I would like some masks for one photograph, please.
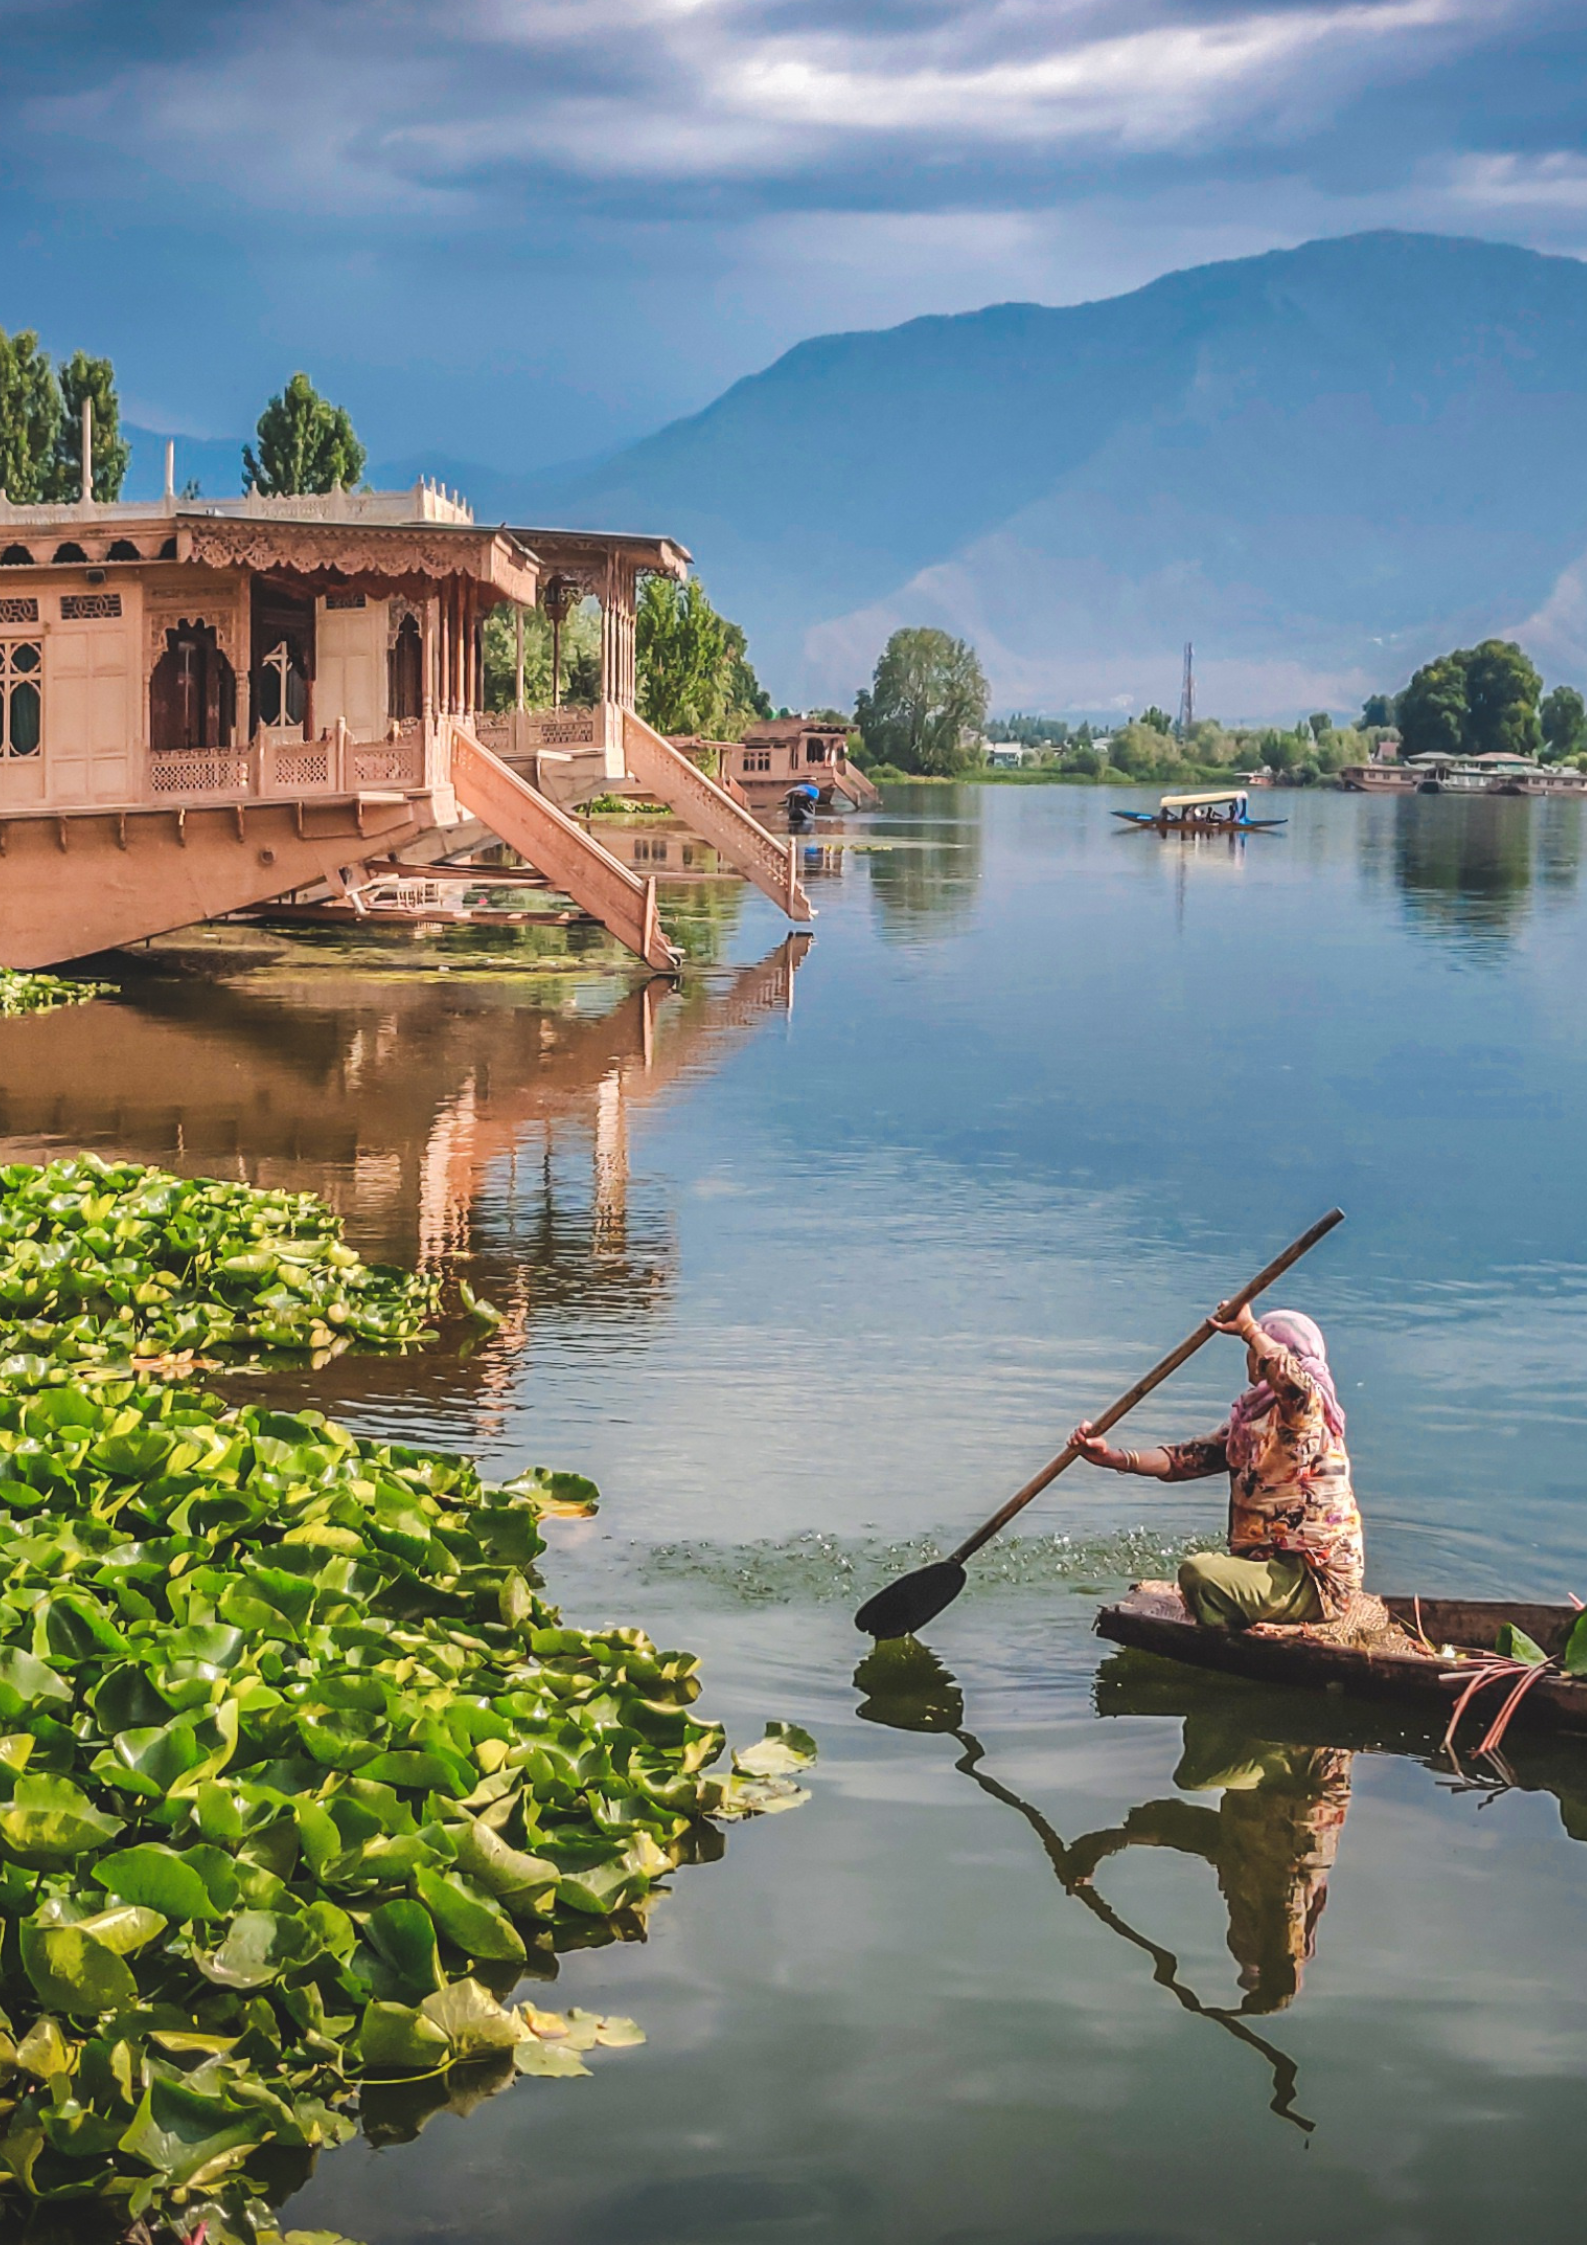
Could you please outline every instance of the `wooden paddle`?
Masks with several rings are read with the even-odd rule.
[[[965,1586],[965,1563],[1083,1453],[1071,1442],[944,1560],[915,1571],[878,1591],[855,1615],[856,1628],[879,1640],[913,1634],[946,1608]],[[1276,1281],[1343,1220],[1343,1211],[1335,1207],[1260,1271],[1244,1288],[1219,1305],[1216,1315],[1225,1323]],[[1210,1317],[1092,1422],[1095,1434],[1105,1433],[1210,1339],[1216,1329]]]

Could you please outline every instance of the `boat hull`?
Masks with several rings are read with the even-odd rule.
[[[1470,1678],[1437,1661],[1322,1642],[1294,1630],[1254,1629],[1232,1633],[1204,1629],[1168,1610],[1168,1601],[1150,1592],[1134,1591],[1125,1600],[1102,1609],[1095,1624],[1099,1636],[1187,1665],[1240,1676],[1259,1682],[1396,1702],[1447,1717]],[[1419,1601],[1420,1626],[1433,1645],[1491,1652],[1505,1623],[1519,1627],[1550,1655],[1561,1650],[1578,1612],[1569,1606],[1424,1598]],[[1549,1674],[1529,1690],[1516,1709],[1515,1722],[1527,1728],[1587,1736],[1587,1682]],[[1384,1599],[1394,1618],[1414,1630],[1418,1601],[1403,1596]],[[1501,1695],[1491,1688],[1481,1704],[1492,1715]]]

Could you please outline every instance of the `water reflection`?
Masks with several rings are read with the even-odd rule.
[[[1409,796],[1393,799],[1390,831],[1369,820],[1362,825],[1364,860],[1370,872],[1387,867],[1414,919],[1430,933],[1476,951],[1502,943],[1516,932],[1538,894],[1569,896],[1581,876],[1582,806],[1576,801],[1552,798]]]
[[[0,1158],[39,1160],[87,1146],[179,1170],[316,1192],[345,1218],[349,1239],[371,1258],[427,1267],[466,1265],[471,1283],[505,1312],[504,1323],[469,1363],[464,1389],[502,1396],[532,1321],[574,1310],[604,1326],[644,1325],[674,1281],[677,1249],[671,1200],[659,1183],[631,1177],[628,1144],[633,1113],[719,1061],[766,1018],[788,1012],[808,937],[790,937],[762,960],[728,975],[626,988],[608,981],[526,981],[475,975],[385,977],[333,966],[224,981],[149,979],[126,1001],[0,1023]],[[344,1358],[334,1372],[338,1393],[413,1399],[456,1383],[457,1365],[443,1350],[415,1359]]]
[[[1180,1797],[1148,1798],[1114,1824],[1064,1840],[1043,1812],[986,1769],[987,1749],[966,1726],[964,1700],[956,1679],[926,1646],[908,1638],[877,1647],[855,1670],[859,1718],[901,1730],[950,1735],[963,1750],[956,1766],[989,1797],[1015,1811],[1034,1832],[1064,1891],[1153,1964],[1153,1978],[1188,2012],[1211,2021],[1262,2056],[1270,2072],[1270,2110],[1308,2134],[1316,2124],[1297,2109],[1298,2067],[1251,2023],[1289,2008],[1303,1993],[1350,1804],[1353,1766],[1359,1754],[1396,1754],[1419,1760],[1452,1792],[1545,1791],[1554,1796],[1567,1835],[1587,1841],[1587,1762],[1568,1744],[1527,1736],[1504,1766],[1504,1783],[1464,1779],[1439,1750],[1436,1729],[1400,1721],[1395,1711],[1321,1695],[1276,1691],[1188,1670],[1129,1649],[1109,1655],[1096,1676],[1096,1707],[1103,1717],[1172,1717],[1182,1722],[1182,1751],[1172,1779]],[[1176,1953],[1128,1921],[1102,1894],[1097,1877],[1109,1860],[1137,1847],[1165,1849],[1209,1866],[1222,1896],[1241,1995],[1235,2006],[1208,2002],[1187,1984]],[[1221,1795],[1215,1807],[1192,1797],[1210,1793]]]
[[[866,854],[879,925],[884,937],[903,942],[951,933],[970,918],[982,877],[983,845],[980,792],[977,788],[924,785],[888,789],[886,812],[876,831],[891,843]]]
[[[1152,1960],[1153,1977],[1187,2012],[1211,2021],[1265,2058],[1271,2077],[1270,2110],[1308,2134],[1316,2124],[1294,2108],[1299,2072],[1293,2060],[1250,2026],[1243,2013],[1279,2007],[1248,1996],[1237,2010],[1205,2002],[1185,1981],[1176,1954],[1133,1925],[1097,1891],[1093,1881],[1102,1860],[1132,1844],[1168,1845],[1207,1855],[1209,1837],[1197,1826],[1184,1831],[1159,1812],[1184,1808],[1182,1803],[1148,1803],[1115,1831],[1093,1832],[1067,1844],[1040,1809],[985,1769],[986,1747],[964,1725],[963,1697],[953,1676],[927,1647],[909,1638],[878,1645],[858,1666],[853,1682],[862,1695],[859,1718],[899,1729],[951,1734],[964,1751],[956,1765],[984,1794],[1015,1811],[1034,1832],[1062,1887],[1108,1929]],[[1293,1820],[1274,1793],[1268,1806],[1278,1809],[1277,1817],[1245,1820],[1264,1840],[1246,1861],[1232,1825],[1222,1850],[1213,1835],[1211,1860],[1221,1851],[1232,1871],[1231,1886],[1239,1889],[1239,1940],[1268,1969],[1289,1942],[1272,1943],[1275,1927],[1292,1922],[1294,1852],[1279,1835]],[[1247,1752],[1228,1776],[1208,1775],[1202,1783],[1261,1784]],[[1308,1801],[1310,1790],[1304,1781],[1283,1791],[1297,1805]],[[1236,1955],[1236,1903],[1230,1902],[1230,1944]],[[1347,1803],[1349,1755],[1344,1756],[1344,1798]],[[1217,1813],[1203,1809],[1188,1813],[1214,1819]],[[1268,1990],[1283,1979],[1282,1972],[1269,1978]]]

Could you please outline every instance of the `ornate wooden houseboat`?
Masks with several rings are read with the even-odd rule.
[[[0,504],[0,965],[55,965],[318,884],[356,892],[373,861],[454,854],[495,835],[658,971],[677,964],[657,915],[655,883],[618,862],[567,810],[634,775],[797,920],[810,917],[791,853],[639,717],[634,707],[634,588],[647,570],[683,577],[691,557],[674,540],[477,526],[463,501],[423,482],[408,492],[186,501],[165,493],[158,503]],[[602,691],[593,709],[484,711],[481,624],[496,605],[562,602],[594,594],[602,608]]]

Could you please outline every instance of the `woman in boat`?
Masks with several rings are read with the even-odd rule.
[[[1228,1552],[1199,1552],[1181,1564],[1178,1580],[1187,1606],[1200,1626],[1228,1631],[1260,1622],[1292,1624],[1339,1618],[1363,1587],[1364,1549],[1345,1439],[1345,1418],[1327,1362],[1325,1339],[1313,1320],[1295,1311],[1271,1311],[1258,1320],[1246,1305],[1233,1318],[1213,1317],[1216,1328],[1246,1342],[1248,1383],[1224,1424],[1210,1435],[1139,1452],[1112,1447],[1083,1421],[1071,1438],[1092,1464],[1171,1483],[1229,1472],[1231,1491]]]

